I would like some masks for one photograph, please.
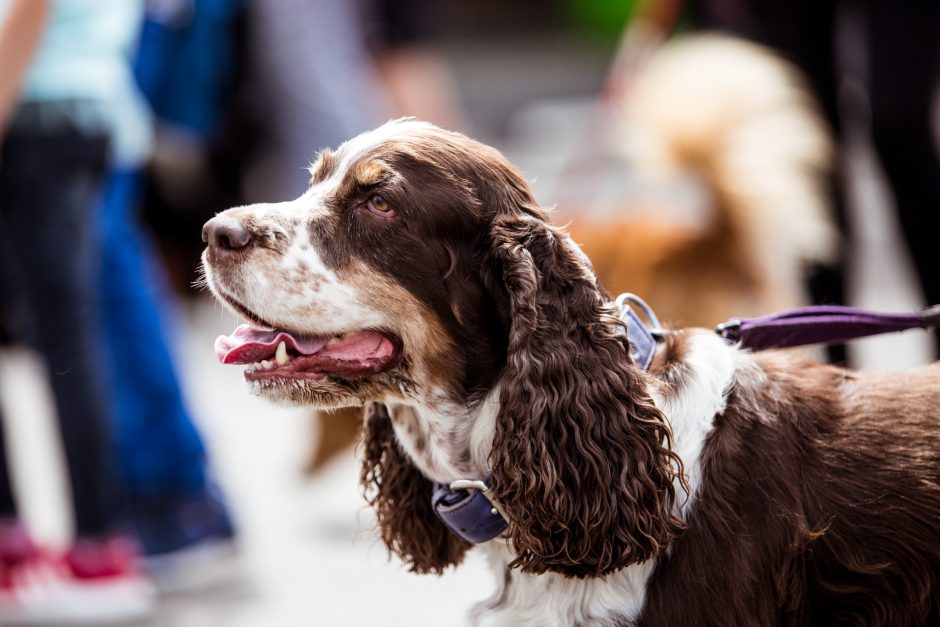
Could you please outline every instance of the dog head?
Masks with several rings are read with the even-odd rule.
[[[586,258],[563,231],[551,226],[522,175],[495,149],[425,123],[407,120],[390,123],[321,154],[312,167],[310,188],[298,199],[287,203],[241,207],[224,212],[206,224],[205,275],[212,292],[251,322],[216,344],[222,361],[253,364],[244,374],[259,394],[277,400],[328,406],[375,401],[473,408],[498,389],[499,409],[494,422],[486,426],[486,459],[480,462],[511,522],[509,532],[517,566],[529,572],[557,571],[576,576],[600,575],[657,554],[683,526],[673,513],[674,482],[682,466],[669,449],[669,428],[647,393],[645,376],[630,360],[626,337]],[[387,411],[374,404],[369,416],[363,481],[371,492],[386,544],[419,571],[437,571],[460,558],[462,550],[430,512],[430,485],[395,442]],[[443,411],[443,431],[455,438],[475,426],[462,424],[472,412],[449,418]],[[450,455],[472,457],[468,445]]]
[[[251,364],[244,375],[258,393],[274,400],[322,406],[361,404],[370,400],[439,396],[463,399],[488,389],[504,359],[506,320],[487,296],[479,266],[494,208],[512,193],[522,199],[530,194],[523,180],[496,151],[420,121],[395,121],[343,144],[335,151],[323,151],[312,166],[309,190],[292,202],[239,207],[223,212],[204,225],[203,238],[209,243],[203,257],[206,281],[214,295],[250,321],[231,336],[218,339],[216,348],[225,363]]]

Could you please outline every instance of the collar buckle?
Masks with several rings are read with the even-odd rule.
[[[658,319],[650,306],[641,298],[631,293],[622,293],[615,301],[620,311],[620,319],[625,327],[630,349],[630,354],[636,364],[644,371],[648,371],[651,366],[659,343],[668,331],[662,328]],[[650,326],[646,326],[634,310],[634,307],[642,312]]]
[[[479,480],[459,479],[447,484],[435,483],[432,498],[432,508],[440,520],[456,535],[471,543],[481,543],[492,539],[503,533],[508,528],[508,520],[498,502],[489,497],[489,486],[485,481]]]
[[[481,480],[457,479],[449,484],[450,490],[454,491],[467,490],[475,490],[480,492],[483,496],[492,506],[492,514],[499,514],[504,520],[508,521],[508,517],[498,501],[491,497],[489,493],[490,487],[485,481]]]

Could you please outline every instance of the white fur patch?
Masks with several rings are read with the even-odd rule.
[[[393,424],[396,436],[402,447],[425,476],[438,482],[449,483],[457,479],[483,480],[489,476],[488,460],[495,430],[495,421],[499,408],[497,388],[490,393],[479,406],[473,409],[463,408],[444,399],[441,392],[440,398],[403,406],[413,413],[417,423],[409,430],[406,424]],[[454,461],[466,457],[460,453],[470,448],[470,461],[458,463]],[[427,442],[421,451],[415,442],[419,438]]]
[[[688,376],[682,380],[680,393],[671,395],[652,389],[651,394],[655,403],[668,419],[673,435],[673,449],[683,462],[685,472],[690,489],[687,499],[681,499],[682,488],[677,485],[677,514],[684,518],[688,513],[701,482],[701,457],[705,442],[714,425],[714,417],[724,410],[738,364],[738,353],[715,333],[699,330],[689,330],[689,344],[682,367],[688,371]]]
[[[470,457],[473,463],[479,470],[481,479],[490,474],[488,460],[490,455],[495,434],[496,422],[500,408],[499,398],[501,389],[497,386],[488,393],[488,394],[479,407],[471,428],[469,443]]]
[[[363,133],[345,142],[338,147],[335,154],[340,157],[340,161],[328,178],[315,186],[311,190],[334,190],[341,182],[343,177],[355,161],[384,143],[391,140],[398,139],[416,133],[433,130],[437,127],[427,122],[408,118],[399,118],[388,122],[377,128]]]
[[[612,626],[621,624],[624,618],[632,620],[639,615],[645,599],[646,585],[655,565],[653,559],[615,572],[602,579],[575,579],[556,574],[528,575],[515,570],[510,572],[508,586],[501,586],[491,598],[471,610],[471,623],[476,627],[540,627],[552,625],[573,625]],[[493,540],[485,546],[488,560],[501,579],[511,555],[503,540]]]

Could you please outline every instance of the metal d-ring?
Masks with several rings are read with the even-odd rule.
[[[650,325],[649,332],[655,337],[662,337],[667,334],[667,330],[663,329],[661,323],[651,307],[640,297],[632,293],[622,293],[616,298],[615,303],[622,314],[626,306],[634,306],[642,311]]]
[[[476,490],[483,494],[484,498],[492,505],[494,514],[499,514],[504,520],[508,521],[509,519],[499,503],[489,495],[489,485],[484,481],[480,480],[458,479],[451,482],[449,486],[452,491],[467,490]]]

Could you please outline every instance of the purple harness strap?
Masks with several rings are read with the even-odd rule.
[[[830,344],[868,336],[917,328],[926,328],[940,325],[940,304],[921,312],[892,314],[874,312],[858,308],[841,306],[814,306],[798,308],[761,317],[732,320],[718,326],[715,331],[730,342],[739,344],[743,348],[756,351],[774,348],[783,348],[823,343]]]

